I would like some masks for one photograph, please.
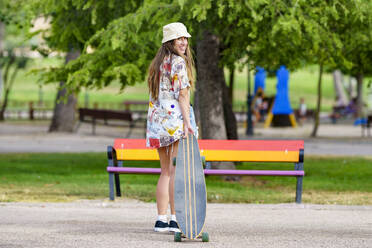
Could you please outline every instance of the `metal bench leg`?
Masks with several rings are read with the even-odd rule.
[[[302,196],[303,180],[303,176],[297,176],[296,189],[296,195],[295,199],[296,203],[301,203],[302,201]],[[304,166],[303,167],[303,163],[296,163],[295,166],[295,170],[303,170]]]
[[[115,196],[114,195],[114,175],[113,173],[109,173],[109,196],[110,200],[114,200]]]
[[[298,176],[297,178],[296,193],[296,203],[301,203],[302,199],[302,188],[303,176]]]
[[[119,174],[115,174],[115,181],[116,195],[117,197],[121,197],[120,183]]]
[[[115,179],[116,195],[117,197],[121,197],[120,182],[119,174],[115,174]],[[116,157],[116,153],[114,153],[114,156],[115,166],[122,167],[123,167],[123,161],[117,161]]]
[[[114,180],[115,182],[116,194],[119,198],[121,196],[120,185],[119,174],[111,173],[109,173],[109,194],[110,200],[114,200]],[[118,162],[116,158],[116,153],[112,146],[108,146],[107,149],[108,162],[108,166],[112,166],[117,167],[118,165],[119,164],[119,166],[122,166],[122,161],[119,161],[119,163]]]

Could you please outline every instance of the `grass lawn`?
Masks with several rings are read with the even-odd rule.
[[[102,153],[78,153],[74,154],[0,154],[0,202],[17,201],[50,201],[54,202],[69,201],[80,199],[108,199],[108,175],[105,170],[107,164],[106,155]],[[372,160],[367,158],[335,157],[314,157],[306,156],[305,161],[305,175],[303,189],[303,203],[332,204],[372,204]],[[208,176],[207,180],[208,202],[253,203],[281,203],[294,202],[295,192],[295,178],[289,177],[244,177],[238,182],[226,182],[217,177]],[[145,201],[155,201],[155,192],[158,175],[121,175],[122,191],[125,197],[133,198]],[[293,165],[266,164],[257,165],[246,163],[238,167],[246,169],[292,169]],[[159,163],[132,162],[126,166],[135,166],[158,167]]]
[[[318,71],[318,65],[314,65],[305,67],[294,72],[290,72],[290,77],[289,86],[290,90],[289,94],[292,108],[297,108],[301,97],[304,97],[309,108],[315,108],[316,104]],[[10,100],[25,101],[39,101],[39,76],[37,75],[28,73],[29,70],[51,66],[56,66],[64,62],[62,58],[49,58],[47,59],[35,59],[30,62],[27,69],[20,71],[17,78],[12,92],[10,96]],[[95,102],[115,103],[113,104],[121,103],[125,100],[148,100],[148,92],[146,83],[142,82],[135,85],[127,87],[124,92],[120,93],[120,86],[119,82],[115,82],[108,87],[97,90],[89,90],[83,89],[79,95],[79,104],[84,106],[85,98],[85,92],[88,92],[88,100],[91,105]],[[245,68],[243,71],[236,71],[236,80],[234,90],[234,107],[240,110],[239,106],[246,105],[247,87],[247,73]],[[323,79],[323,85],[322,89],[323,93],[322,111],[330,111],[334,102],[334,91],[332,74],[325,73]],[[41,86],[43,100],[50,103],[52,106],[56,96],[56,88],[57,84],[50,84]],[[276,77],[271,77],[266,79],[266,89],[265,94],[268,96],[274,96],[276,93],[276,85],[277,81]],[[370,79],[366,78],[364,93],[367,94],[367,83]],[[255,79],[252,74],[252,86]],[[228,77],[228,71],[224,74]]]

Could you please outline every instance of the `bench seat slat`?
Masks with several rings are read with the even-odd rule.
[[[292,151],[297,151],[300,149],[304,149],[304,141],[300,140],[198,140],[201,149],[212,150],[239,150],[244,151],[248,150],[253,151],[285,151],[283,150]]]
[[[297,151],[300,149],[304,149],[304,140],[206,140],[200,139],[198,141],[200,149],[211,150],[239,150],[246,151],[244,150],[257,151],[285,151],[283,150],[292,151]],[[114,142],[114,149],[151,149],[146,147],[146,139],[116,139]]]
[[[240,175],[269,176],[304,176],[304,171],[285,171],[279,170],[281,171],[263,170],[226,170],[208,169],[204,169],[205,175]],[[161,170],[160,168],[147,168],[127,167],[107,167],[107,171],[110,173],[131,174],[160,174]]]
[[[161,170],[160,168],[149,168],[131,167],[107,167],[107,171],[110,173],[130,174],[160,174]]]
[[[304,176],[304,171],[285,171],[279,170],[281,171],[263,170],[225,170],[209,169],[205,169],[204,172],[207,175],[222,175],[220,176],[227,175],[240,175],[265,176]]]
[[[228,161],[235,162],[233,161],[244,162],[298,162],[299,158],[299,151],[243,151],[221,150],[201,150],[201,156],[205,156],[206,161]]]
[[[232,162],[237,161],[262,162],[298,162],[299,158],[299,151],[242,151],[220,150],[201,150],[201,156],[205,156],[206,161],[230,161]],[[137,160],[141,161],[148,160],[159,160],[158,154],[156,150],[144,149],[116,149],[117,159],[120,160]]]

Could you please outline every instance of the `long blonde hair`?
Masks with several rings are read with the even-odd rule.
[[[188,43],[185,54],[178,54],[174,47],[174,40],[171,40],[162,44],[153,60],[152,61],[149,68],[149,73],[147,81],[148,81],[149,92],[153,100],[155,101],[158,99],[159,91],[160,71],[160,67],[163,62],[164,58],[173,54],[181,56],[185,60],[188,77],[190,84],[193,85],[194,78],[193,75],[194,62],[191,50]]]

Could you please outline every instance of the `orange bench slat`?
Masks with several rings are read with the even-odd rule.
[[[283,150],[292,151],[297,151],[300,149],[304,149],[304,140],[198,140],[199,145],[200,149],[215,150],[239,150],[262,151],[285,151]],[[146,147],[146,139],[116,139],[114,143],[114,149],[152,149]]]
[[[201,151],[201,155],[205,157],[207,161],[228,161],[277,162],[298,162],[299,158],[299,150],[304,148],[304,142],[301,140],[287,140],[283,141],[279,140],[198,140]],[[158,154],[156,149],[147,148],[145,139],[115,139],[114,146],[118,160],[159,160]]]

